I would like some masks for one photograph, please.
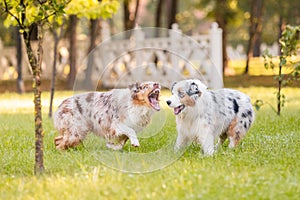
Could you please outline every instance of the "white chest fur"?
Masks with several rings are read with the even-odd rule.
[[[152,115],[154,114],[154,111],[150,108],[138,106],[134,106],[130,108],[129,108],[127,113],[128,115],[125,122],[128,126],[132,128],[137,132],[141,131],[144,128],[150,123]]]

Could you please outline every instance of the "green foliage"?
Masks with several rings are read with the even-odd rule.
[[[45,141],[45,164],[47,171],[42,177],[34,177],[32,169],[34,158],[34,138],[32,133],[34,129],[31,111],[27,106],[32,104],[32,98],[30,94],[21,95],[15,94],[0,94],[0,142],[0,199],[110,199],[293,199],[298,199],[300,190],[300,139],[299,125],[300,121],[300,88],[287,88],[286,93],[290,98],[290,102],[284,111],[284,118],[277,117],[269,107],[262,107],[260,112],[256,113],[256,121],[240,145],[235,150],[227,149],[226,144],[212,157],[202,157],[199,145],[194,144],[189,147],[182,157],[173,164],[153,173],[139,174],[128,174],[113,170],[101,163],[89,154],[88,150],[96,147],[90,146],[92,142],[78,148],[63,152],[57,151],[52,141],[57,134],[53,127],[53,122],[44,116]],[[169,121],[164,128],[162,138],[155,137],[141,140],[141,147],[134,150],[138,152],[154,152],[161,144],[161,140],[176,136],[175,120],[171,109],[165,107]],[[274,102],[272,92],[274,88],[251,87],[246,89],[238,88],[249,95],[252,99],[261,98],[267,101]],[[63,93],[59,92],[55,103],[56,107],[65,97],[72,95],[72,92]],[[49,93],[43,93],[43,102],[49,99]],[[89,137],[88,140],[99,140],[95,137]],[[42,108],[47,111],[47,102]],[[124,153],[130,150],[125,148]]]
[[[233,21],[234,21],[236,14],[237,16],[238,8],[238,1],[236,0],[224,0],[226,1],[220,0],[212,0],[214,1],[208,0],[202,0],[199,2],[200,1],[195,1],[195,5],[201,8],[204,8],[204,10],[207,14],[209,18],[210,17],[215,18],[216,15],[218,15],[222,16],[227,19],[229,23]]]
[[[296,56],[299,42],[299,38],[298,38],[300,30],[300,26],[293,26],[287,25],[285,29],[282,33],[282,35],[279,41],[281,49],[281,55],[279,56],[278,71],[277,75],[274,76],[274,80],[278,83],[276,95],[277,103],[277,114],[280,115],[282,106],[284,107],[286,100],[286,96],[282,92],[282,87],[284,87],[292,84],[294,81],[299,80],[299,76],[300,62],[294,62],[291,56]],[[270,69],[274,70],[277,66],[273,60],[274,58],[266,51],[263,56],[264,58],[264,65],[266,69]],[[283,68],[288,68],[290,72],[287,74],[282,73]]]
[[[64,16],[64,14],[71,15],[76,15],[79,17],[86,17],[90,19],[95,19],[101,17],[105,19],[112,16],[116,12],[119,7],[119,2],[116,0],[104,0],[100,2],[97,0],[56,0],[50,1],[42,0],[38,1],[32,0],[0,0],[0,6],[3,11],[8,13],[4,23],[6,27],[18,25],[20,26],[21,30],[28,29],[32,24],[49,19],[50,22],[57,21],[58,24],[62,24]]]
[[[285,29],[282,33],[282,35],[279,41],[281,48],[282,58],[279,60],[285,60],[286,62],[286,57],[294,55],[297,55],[297,51],[298,47],[299,39],[298,37],[300,29],[300,26],[295,26],[287,25]],[[283,65],[287,64],[286,63],[285,61]]]
[[[280,17],[284,23],[292,25],[298,25],[300,16],[299,13],[300,1],[288,0],[284,1],[270,0],[264,0],[265,4],[267,7],[267,9],[265,9],[264,16],[263,24],[262,39],[263,42],[269,45],[272,45],[273,43],[278,41],[278,35],[280,31],[279,21]]]
[[[240,2],[233,0],[220,1],[220,0],[193,0],[189,1],[179,1],[179,11],[176,18],[183,32],[190,33],[193,31],[200,31],[194,28],[201,26],[201,23],[204,23],[211,19],[216,20],[216,15],[222,16],[228,22],[228,26],[231,28],[235,27],[235,28],[239,27],[243,25],[244,16],[243,15],[247,11],[241,10],[239,6]],[[235,38],[238,36],[235,34]]]
[[[118,9],[119,7],[119,2],[116,0],[103,0],[100,2],[97,0],[72,0],[68,5],[65,10],[66,14],[71,15],[76,15],[79,17],[86,17],[90,19],[96,19],[100,17],[104,19],[111,17]]]
[[[63,14],[65,6],[66,6],[69,0],[58,0],[50,1],[42,0],[38,1],[32,0],[0,0],[0,6],[4,12],[8,14],[4,22],[5,26],[15,25],[19,25],[21,31],[28,29],[32,24],[44,21],[51,16]]]

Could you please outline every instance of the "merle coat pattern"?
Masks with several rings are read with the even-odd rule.
[[[159,101],[160,87],[159,83],[149,82],[140,83],[136,83],[125,89],[116,89],[106,92],[92,92],[81,94],[68,98],[63,101],[54,115],[54,126],[59,131],[60,135],[55,138],[55,144],[57,149],[66,149],[80,144],[85,138],[90,131],[97,135],[105,138],[107,142],[106,146],[115,150],[122,149],[126,141],[129,139],[132,145],[136,147],[140,145],[136,133],[139,132],[150,123],[151,118],[155,111],[160,111]]]
[[[212,155],[217,147],[223,143],[228,137],[229,141],[229,147],[232,148],[236,146],[244,136],[253,123],[255,118],[253,109],[249,97],[243,93],[236,90],[229,89],[209,90],[200,80],[184,80],[177,83],[174,83],[171,89],[173,95],[167,100],[167,104],[174,109],[174,113],[176,117],[177,130],[178,134],[175,146],[175,149],[180,149],[186,146],[193,141],[199,142],[202,146],[203,151],[205,155]],[[214,147],[214,141],[218,138],[218,143]]]

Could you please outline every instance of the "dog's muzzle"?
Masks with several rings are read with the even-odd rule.
[[[171,106],[172,102],[171,100],[167,100],[166,102],[168,106],[173,108],[174,110],[174,114],[177,115],[180,113],[181,113],[181,112],[185,107],[186,106],[182,104],[176,107],[173,107]]]
[[[159,111],[160,109],[159,101],[158,98],[159,100],[160,89],[160,85],[156,83],[153,85],[153,89],[150,93],[148,97],[151,107],[152,107],[156,110]]]
[[[174,108],[174,114],[177,115],[180,113],[181,113],[181,111],[185,108],[185,104],[184,106],[183,104],[179,106]]]

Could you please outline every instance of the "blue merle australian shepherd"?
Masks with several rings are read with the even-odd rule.
[[[236,146],[244,136],[254,121],[255,118],[253,109],[249,97],[243,93],[236,90],[229,89],[209,90],[200,80],[183,80],[173,84],[171,89],[172,95],[167,101],[167,104],[174,109],[174,113],[176,117],[177,130],[178,134],[175,146],[175,149],[180,149],[195,141],[201,144],[205,155],[212,155],[218,146],[224,142],[228,137],[229,141],[229,147],[232,148]],[[218,144],[214,145],[215,139],[218,139]]]

